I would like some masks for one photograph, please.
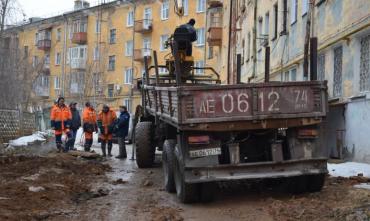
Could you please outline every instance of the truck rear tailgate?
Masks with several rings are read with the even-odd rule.
[[[194,124],[218,122],[244,121],[276,119],[302,118],[313,117],[317,118],[325,116],[327,111],[327,87],[326,82],[318,81],[312,81],[308,82],[276,82],[253,84],[225,85],[179,86],[181,87],[162,87],[146,86],[148,98],[146,105],[147,110],[177,124]]]

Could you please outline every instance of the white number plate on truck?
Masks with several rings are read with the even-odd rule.
[[[190,153],[190,157],[194,158],[199,157],[210,156],[217,155],[221,155],[221,148],[212,148],[208,149],[195,150],[188,152]]]

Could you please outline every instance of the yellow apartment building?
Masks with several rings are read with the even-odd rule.
[[[89,101],[95,104],[99,109],[102,104],[107,104],[115,109],[121,105],[127,105],[131,113],[141,100],[140,93],[137,87],[137,79],[141,77],[144,70],[144,56],[148,56],[151,66],[153,62],[153,50],[157,51],[159,64],[165,64],[165,58],[171,51],[164,47],[164,43],[177,26],[188,22],[190,18],[195,18],[198,40],[193,45],[193,54],[196,67],[213,66],[220,73],[225,71],[225,64],[221,63],[222,55],[227,49],[227,40],[222,41],[222,36],[226,34],[222,29],[222,1],[214,1],[208,2],[204,0],[183,0],[184,6],[184,16],[180,17],[174,12],[174,2],[169,0],[141,0],[131,1],[127,0],[109,1],[92,7],[87,1],[76,0],[74,10],[51,18],[33,18],[27,23],[13,29],[17,34],[20,49],[26,52],[31,66],[35,67],[35,72],[32,99],[32,106],[38,110],[50,108],[54,101],[60,96],[64,96],[67,102],[75,101],[80,103],[80,109],[85,101]],[[218,10],[214,13],[214,2],[218,2]],[[221,73],[222,82],[226,82],[225,74]],[[166,73],[166,69],[161,68],[159,73]],[[195,74],[204,74],[201,70],[197,70]]]

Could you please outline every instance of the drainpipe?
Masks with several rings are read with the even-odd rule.
[[[248,83],[256,77],[257,67],[257,1],[259,0],[254,0],[254,18],[253,23],[254,21],[253,28],[253,69],[252,76],[248,78]]]
[[[67,42],[67,36],[68,24],[68,20],[65,14],[63,14],[64,22],[64,31],[63,48],[63,61],[61,69],[62,69],[62,80],[61,78],[62,84],[62,88],[61,95],[64,96],[65,96],[65,80],[66,72],[65,74],[66,68],[66,60],[68,55],[67,50],[66,44]]]
[[[232,31],[233,20],[232,22],[233,14],[233,2],[232,0],[228,2],[230,3],[229,7],[230,9],[229,26],[229,35],[228,54],[227,58],[228,66],[227,83],[228,84],[230,84],[231,83],[230,78],[230,74],[232,75],[231,71],[231,67],[230,60],[231,56],[232,38]]]
[[[132,82],[129,93],[130,107],[131,110],[128,111],[132,113],[133,99],[132,101],[133,95],[133,89],[134,85],[133,84],[133,80],[135,73],[134,53],[135,47],[135,27],[136,9],[136,3],[134,1],[130,1],[130,2],[133,6],[134,7],[133,14],[134,23],[132,29],[132,39],[133,49],[131,59],[132,77]],[[139,70],[138,70],[139,72],[141,71]]]

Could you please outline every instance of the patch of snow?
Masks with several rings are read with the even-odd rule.
[[[347,163],[333,164],[329,163],[327,164],[328,170],[330,175],[336,177],[346,177],[357,176],[362,173],[364,177],[370,177],[370,164],[351,162],[345,162]]]
[[[41,132],[37,132],[29,136],[20,137],[20,138],[13,140],[12,139],[9,143],[10,146],[15,147],[20,147],[27,146],[38,141],[41,142],[42,142],[46,141],[47,133]]]
[[[25,177],[22,177],[23,180],[30,181],[34,181],[38,179],[40,175],[41,174],[33,174],[33,175]]]
[[[30,186],[29,189],[29,191],[34,192],[40,192],[45,190],[45,188],[41,186],[36,187],[32,186]]]
[[[85,138],[83,130],[83,128],[80,128],[77,132],[75,143],[75,146],[83,147],[85,142]],[[93,133],[93,145],[98,145],[98,135],[99,137],[98,133]]]
[[[11,198],[4,197],[0,197],[0,200],[9,200]]]
[[[366,189],[366,190],[370,190],[370,184],[366,183],[362,183],[360,184],[354,185],[355,188]]]

